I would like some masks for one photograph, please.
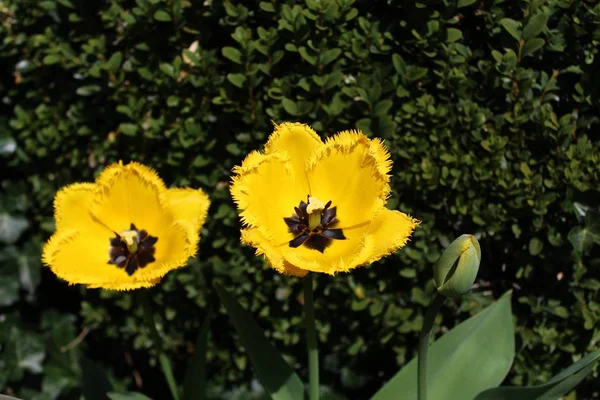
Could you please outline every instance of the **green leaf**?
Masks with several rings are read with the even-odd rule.
[[[462,32],[458,29],[454,28],[448,28],[447,31],[447,42],[454,42],[461,39],[463,36]]]
[[[107,394],[112,388],[112,386],[108,380],[103,370],[96,364],[86,357],[81,358],[82,380],[82,395],[85,400],[106,400]]]
[[[107,62],[106,65],[107,70],[114,73],[115,72],[120,68],[122,61],[123,57],[122,53],[119,51],[115,53],[114,53]]]
[[[99,92],[101,89],[99,85],[88,85],[80,87],[76,90],[77,94],[81,96],[90,96],[95,94]]]
[[[522,53],[523,57],[530,55],[543,47],[545,43],[544,39],[539,38],[535,38],[526,41],[523,47]]]
[[[175,400],[179,400],[177,384],[173,375],[171,366],[170,361],[165,353],[161,353],[159,356],[159,362],[161,366],[163,373],[172,394]]]
[[[343,50],[339,49],[329,49],[331,50],[327,50],[320,54],[320,62],[322,65],[326,65],[332,62],[339,57]]]
[[[235,73],[237,74],[228,74],[227,76],[227,80],[233,84],[235,86],[241,89],[246,81],[246,76],[240,73]]]
[[[0,276],[0,307],[4,307],[9,306],[15,303],[19,300],[19,282],[15,276]]]
[[[282,101],[282,105],[285,111],[289,114],[295,116],[299,115],[300,113],[297,106],[295,102],[287,98],[283,98]]]
[[[44,65],[50,65],[58,63],[61,61],[61,56],[58,54],[49,54],[44,57],[42,61]]]
[[[15,398],[17,397],[12,397],[0,394],[0,400],[22,400],[24,399]]]
[[[155,12],[153,17],[158,21],[164,22],[171,21],[171,17],[166,11],[161,9],[162,10],[158,10]]]
[[[30,226],[28,220],[23,217],[14,217],[8,214],[4,213],[0,215],[0,242],[7,244],[11,244],[16,242],[20,237],[23,232]]]
[[[228,47],[223,47],[221,51],[222,55],[232,61],[238,64],[242,64],[242,53],[237,49],[236,48],[227,46]]]
[[[490,389],[478,394],[475,400],[552,400],[560,398],[575,388],[593,369],[594,365],[600,358],[600,350],[596,350],[581,359],[549,380],[546,384],[529,387],[499,387]]]
[[[528,23],[523,29],[522,35],[522,39],[527,40],[535,38],[539,34],[545,29],[548,20],[548,16],[542,13],[539,13],[530,18]]]
[[[600,241],[600,235],[595,234],[594,232],[587,228],[577,226],[570,230],[567,237],[576,251],[579,253],[582,253],[590,247],[594,241]]]
[[[309,55],[305,47],[304,48],[303,46],[298,48],[298,51],[302,58],[312,65],[316,65],[317,61],[317,58],[314,56]]]
[[[110,400],[152,400],[152,399],[140,393],[136,392],[111,392],[107,393],[107,395]]]
[[[121,123],[118,128],[120,132],[121,132],[127,136],[134,136],[137,134],[138,130],[138,125],[131,123]]]
[[[475,3],[477,1],[475,0],[458,0],[457,5],[458,8],[466,7]]]
[[[17,148],[17,144],[15,140],[11,137],[0,137],[0,156],[9,155],[15,152]]]
[[[529,243],[529,252],[532,256],[536,256],[541,253],[542,250],[544,246],[544,244],[541,240],[536,237],[532,237]]]
[[[521,23],[511,19],[507,18],[504,18],[500,20],[500,24],[505,28],[507,32],[517,40],[521,40]]]
[[[208,338],[210,317],[210,313],[208,313],[205,318],[200,330],[196,343],[195,351],[186,372],[183,390],[182,400],[204,400],[206,396],[206,358],[208,346]]]
[[[586,229],[590,231],[594,240],[598,244],[600,244],[600,212],[593,210],[587,210],[585,217],[585,225]]]
[[[511,298],[510,292],[484,310],[455,327],[431,345],[429,352],[429,390],[431,399],[442,400],[470,399],[482,391],[499,385],[509,372],[515,354],[514,327],[510,304]],[[417,399],[417,361],[415,357],[373,396],[370,400],[389,400],[394,399],[413,400]]]
[[[263,11],[268,12],[275,12],[275,9],[273,4],[265,1],[263,1],[259,3],[259,6]]]
[[[260,381],[264,388],[274,400],[302,400],[304,396],[304,384],[275,348],[266,339],[262,330],[249,313],[238,303],[234,297],[218,284],[214,284],[223,305],[227,311],[251,360]]]

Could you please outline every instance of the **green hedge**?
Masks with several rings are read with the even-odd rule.
[[[509,382],[537,384],[597,345],[600,339],[599,250],[591,244],[598,227],[581,225],[584,211],[600,209],[599,75],[600,3],[575,0],[453,0],[408,2],[373,0],[239,1],[143,0],[0,0],[0,179],[0,391],[31,399],[76,398],[80,377],[78,358],[83,353],[108,368],[118,387],[135,387],[138,372],[146,393],[166,399],[167,387],[160,379],[135,293],[112,293],[67,286],[39,264],[41,246],[53,230],[52,200],[57,188],[75,181],[91,181],[108,162],[137,160],[156,168],[168,184],[202,187],[213,201],[198,257],[188,268],[171,273],[153,292],[164,336],[180,381],[197,332],[210,303],[218,312],[213,322],[209,370],[214,392],[249,385],[254,374],[225,314],[219,308],[210,282],[216,279],[233,289],[289,358],[305,366],[299,280],[278,275],[239,242],[239,220],[228,190],[230,171],[251,150],[259,149],[277,121],[303,121],[325,136],[352,127],[384,139],[394,159],[391,205],[424,221],[407,248],[371,266],[335,277],[319,276],[316,303],[325,382],[353,399],[366,398],[414,354],[423,311],[433,293],[431,266],[451,239],[463,232],[476,234],[482,244],[483,261],[475,293],[449,308],[440,321],[447,328],[485,306],[506,290],[514,290],[518,354]],[[599,389],[591,380],[579,389],[582,399]],[[80,333],[84,342],[70,342]]]

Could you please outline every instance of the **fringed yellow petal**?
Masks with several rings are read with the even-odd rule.
[[[319,147],[323,145],[323,143],[317,134],[307,125],[299,123],[291,123],[287,122],[275,126],[275,129],[269,138],[265,147],[265,154],[269,154],[279,152],[287,154],[289,159],[294,179],[294,185],[301,186],[300,190],[306,194],[310,193],[310,186],[306,174],[306,164],[311,154]]]
[[[167,189],[166,193],[167,201],[172,212],[175,220],[186,220],[192,222],[193,226],[199,229],[205,222],[210,204],[209,197],[200,189],[177,188]]]
[[[167,272],[185,265],[190,257],[195,255],[199,239],[199,231],[206,217],[209,201],[208,197],[200,190],[182,189],[167,190],[162,181],[154,171],[138,163],[125,164],[119,163],[110,166],[99,176],[95,184],[74,184],[60,191],[55,199],[57,231],[44,246],[42,260],[58,277],[72,284],[85,284],[91,288],[102,288],[118,290],[129,290],[156,285]],[[159,240],[139,253],[139,264],[135,263],[128,273],[124,264],[112,265],[110,251],[126,251],[113,246],[110,240],[130,229],[142,230]],[[112,253],[113,261],[130,253]],[[153,249],[154,253],[147,253]]]
[[[311,194],[324,201],[332,200],[332,205],[337,207],[337,216],[340,228],[348,228],[372,219],[377,212],[384,207],[391,188],[388,183],[391,164],[388,153],[381,141],[368,139],[365,135],[357,131],[344,131],[329,139],[325,144],[314,152],[307,164],[312,190]]]
[[[241,236],[242,242],[256,248],[256,254],[264,257],[273,268],[282,274],[301,277],[306,275],[308,271],[295,266],[284,259],[280,250],[281,246],[277,247],[270,244],[268,240],[255,228],[242,229]]]
[[[114,232],[120,232],[129,228],[131,223],[155,236],[172,223],[173,217],[167,204],[162,201],[162,193],[166,191],[165,185],[155,172],[149,168],[137,163],[132,163],[125,165],[117,163],[106,168],[97,179],[92,212],[98,221]]]
[[[286,154],[280,153],[274,153],[266,155],[254,152],[249,154],[241,166],[235,168],[234,173],[238,175],[233,177],[230,189],[233,198],[241,212],[241,217],[244,224],[260,229],[262,234],[267,237],[283,241],[288,241],[292,239],[292,235],[288,232],[288,228],[283,219],[292,215],[300,200],[306,197],[307,193],[303,193],[301,189],[292,184],[291,168]]]
[[[65,187],[58,191],[54,200],[54,206],[55,224],[57,230],[81,227],[82,221],[91,221],[90,206],[92,201],[95,185],[91,183],[76,183]]]
[[[370,225],[363,240],[363,247],[356,258],[340,272],[347,271],[358,266],[370,264],[384,257],[393,253],[407,244],[413,231],[421,222],[401,212],[384,208],[376,216]]]

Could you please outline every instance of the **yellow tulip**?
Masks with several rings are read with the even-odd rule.
[[[240,210],[243,224],[242,241],[256,248],[257,254],[264,255],[272,267],[282,273],[303,276],[309,271],[331,274],[348,271],[353,268],[374,262],[404,246],[419,221],[401,212],[389,210],[385,206],[390,193],[389,174],[392,164],[387,150],[379,139],[370,139],[358,131],[344,131],[323,142],[310,127],[297,123],[284,123],[276,126],[266,145],[264,152],[255,151],[249,154],[240,166],[235,167],[231,188],[231,193]]]
[[[72,284],[84,284],[91,288],[126,290],[154,286],[169,271],[184,266],[189,258],[195,255],[199,238],[199,231],[205,220],[210,202],[207,196],[201,190],[185,189],[167,189],[163,182],[153,170],[139,163],[122,164],[118,163],[106,168],[94,183],[78,183],[65,187],[58,192],[54,200],[56,231],[43,248],[43,261],[60,278]]]

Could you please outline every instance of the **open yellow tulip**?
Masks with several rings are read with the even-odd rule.
[[[183,189],[167,189],[163,182],[153,170],[138,163],[123,164],[117,163],[106,168],[94,183],[77,183],[61,189],[54,198],[56,231],[43,248],[43,260],[57,276],[73,284],[85,284],[89,287],[122,290],[128,290],[155,285],[169,271],[185,265],[188,259],[196,253],[200,229],[205,220],[210,201],[201,190]]]
[[[406,244],[418,221],[403,213],[385,208],[390,189],[388,174],[392,166],[388,152],[379,139],[370,139],[358,131],[344,131],[323,142],[310,127],[297,123],[284,123],[277,126],[266,144],[264,153],[255,151],[249,154],[240,166],[235,167],[231,193],[240,210],[243,223],[242,241],[256,248],[258,254],[264,255],[273,268],[283,273],[302,276],[309,271],[333,274],[371,263],[397,250]]]

